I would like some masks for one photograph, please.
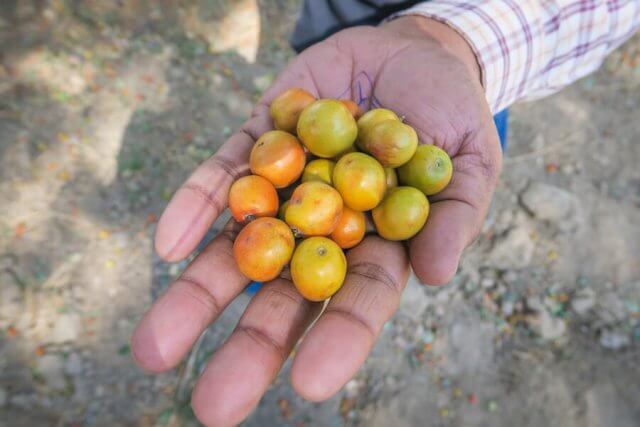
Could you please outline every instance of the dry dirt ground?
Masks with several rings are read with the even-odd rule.
[[[135,367],[129,354],[128,340],[138,318],[186,264],[166,265],[151,252],[155,221],[172,193],[195,166],[211,154],[248,115],[254,101],[293,54],[285,41],[297,14],[298,0],[189,1],[161,2],[145,1],[5,0],[0,10],[0,426],[27,425],[39,426],[196,425],[188,403],[190,388],[210,353],[229,334],[250,297],[242,295],[206,333],[185,365],[167,374],[149,377]],[[324,403],[307,403],[293,394],[284,371],[246,424],[250,426],[429,426],[640,426],[640,40],[638,36],[609,58],[600,71],[554,96],[512,108],[508,153],[494,208],[478,241],[468,251],[453,283],[439,289],[423,288],[412,279],[404,295],[400,310],[388,324],[370,359],[339,395]]]

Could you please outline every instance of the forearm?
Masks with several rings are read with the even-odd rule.
[[[582,0],[478,0],[474,1],[452,0],[436,0],[424,2],[394,16],[420,15],[446,24],[454,29],[465,39],[477,58],[488,102],[495,113],[519,100],[538,98],[554,92],[598,68],[607,54],[613,50],[634,34],[640,26],[640,2],[636,0],[607,1],[603,0],[586,1]]]

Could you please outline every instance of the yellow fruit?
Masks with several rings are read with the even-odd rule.
[[[335,165],[335,162],[327,159],[317,159],[308,163],[303,172],[302,177],[302,182],[315,181],[320,181],[330,185],[332,185],[332,176]]]
[[[290,269],[293,282],[297,289],[304,298],[311,301],[323,301],[337,292],[343,284],[346,275],[347,263],[344,253],[336,243],[326,237],[312,237],[302,241],[295,250],[291,262]]]
[[[340,194],[345,204],[352,209],[358,211],[366,211],[371,209],[378,205],[383,198],[386,188],[386,179],[384,170],[377,160],[370,156],[363,153],[355,152],[344,155],[336,164],[333,175],[333,184]]]

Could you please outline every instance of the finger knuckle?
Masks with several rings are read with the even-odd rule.
[[[222,308],[217,298],[201,281],[190,275],[183,275],[177,280],[176,284],[179,286],[180,291],[192,299],[199,305],[204,308],[204,310],[212,316],[216,316],[221,312]]]
[[[226,204],[217,191],[211,192],[205,187],[201,185],[194,183],[186,182],[181,188],[181,190],[185,190],[190,192],[213,208],[218,213],[222,212],[226,208]]]
[[[244,168],[240,165],[233,159],[223,155],[217,154],[208,159],[209,166],[220,169],[229,177],[234,181],[240,177],[245,174]]]

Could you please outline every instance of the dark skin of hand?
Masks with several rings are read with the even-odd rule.
[[[474,54],[462,37],[449,27],[424,17],[402,17],[378,27],[357,27],[343,31],[304,51],[284,69],[242,128],[226,142],[214,156],[202,164],[174,195],[159,223],[155,241],[156,250],[163,259],[175,263],[191,254],[226,205],[229,187],[236,178],[249,172],[248,157],[255,140],[272,126],[269,111],[270,102],[287,88],[302,87],[319,98],[336,97],[347,88],[356,88],[355,79],[365,73],[372,82],[364,96],[400,114],[418,133],[421,143],[437,145],[449,153],[455,167],[452,181],[444,191],[433,197],[429,219],[423,230],[406,245],[371,236],[347,253],[349,268],[345,282],[301,342],[292,364],[291,381],[295,390],[305,399],[320,401],[335,395],[365,361],[383,326],[397,309],[411,266],[422,282],[432,285],[446,284],[454,276],[463,250],[476,238],[489,207],[501,166],[499,139],[481,86],[479,69]],[[209,361],[193,392],[192,405],[199,420],[208,426],[230,426],[242,422],[255,407],[310,324],[320,313],[323,304],[304,301],[287,278],[279,278],[265,285],[251,301],[233,333]],[[238,226],[231,222],[194,260],[142,318],[132,338],[132,351],[138,365],[152,373],[173,369],[185,357],[199,336],[250,281],[238,271],[231,250]],[[352,89],[344,95],[358,101],[361,94]]]

